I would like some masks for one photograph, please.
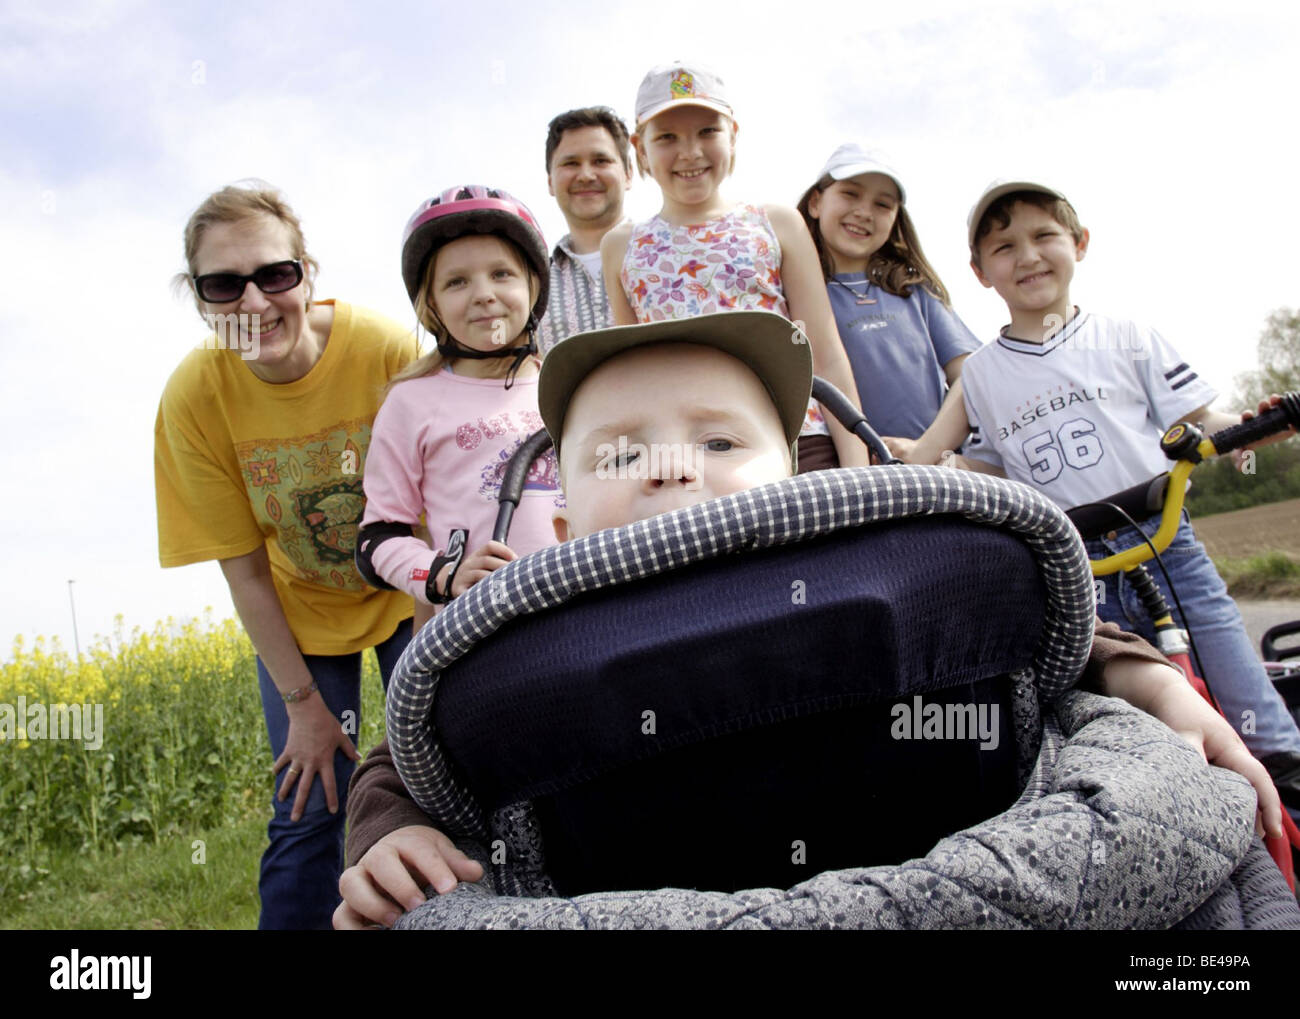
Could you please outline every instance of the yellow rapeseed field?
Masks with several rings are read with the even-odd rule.
[[[12,881],[40,876],[42,860],[52,847],[97,848],[163,838],[197,828],[215,828],[262,813],[268,817],[272,783],[270,757],[257,689],[255,658],[246,634],[234,620],[214,621],[209,613],[203,620],[166,620],[147,633],[138,627],[125,635],[120,617],[115,636],[101,639],[78,658],[55,642],[15,640],[10,660],[0,668],[0,817],[0,892]],[[377,740],[383,718],[375,658],[365,655],[362,749]]]

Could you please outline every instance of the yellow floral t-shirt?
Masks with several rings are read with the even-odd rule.
[[[160,561],[166,567],[246,555],[265,542],[277,594],[297,643],[304,654],[350,654],[384,641],[413,610],[408,595],[368,587],[353,564],[357,529],[364,511],[362,476],[374,418],[388,379],[416,356],[411,332],[379,315],[339,302],[334,302],[334,321],[323,355],[306,376],[287,384],[264,383],[241,361],[240,352],[211,342],[193,350],[173,373],[162,395],[155,428],[155,471]]]

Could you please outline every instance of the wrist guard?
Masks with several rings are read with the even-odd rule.
[[[452,600],[452,585],[459,566],[464,557],[467,545],[468,530],[461,528],[451,530],[444,554],[437,556],[431,564],[425,590],[427,600],[432,604],[439,605],[445,604]],[[444,587],[440,591],[437,587],[437,578],[443,567],[451,564]]]

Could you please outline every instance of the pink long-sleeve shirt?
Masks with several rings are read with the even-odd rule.
[[[374,551],[372,562],[377,572],[390,584],[424,602],[427,572],[434,557],[444,549],[452,529],[468,529],[467,554],[491,541],[501,479],[510,456],[528,436],[543,426],[537,407],[537,377],[517,379],[508,391],[502,379],[483,379],[457,375],[446,369],[435,374],[401,382],[390,391],[376,417],[364,471],[364,489],[367,501],[363,523],[390,522],[417,524],[423,513],[434,549],[415,536],[386,539]],[[550,450],[532,466],[509,533],[508,544],[520,556],[555,543],[551,513],[564,506],[554,454]]]

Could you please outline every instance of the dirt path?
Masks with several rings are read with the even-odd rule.
[[[1288,500],[1205,517],[1193,517],[1193,523],[1198,537],[1206,546],[1211,556],[1245,557],[1274,550],[1286,552],[1300,557],[1300,500]]]

